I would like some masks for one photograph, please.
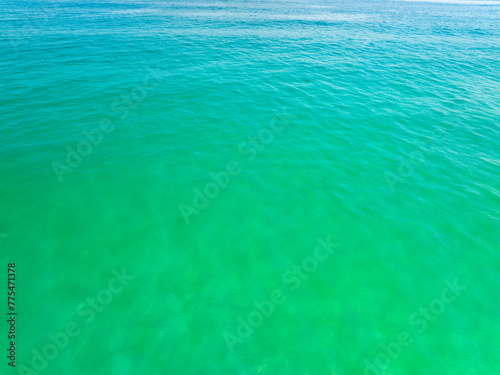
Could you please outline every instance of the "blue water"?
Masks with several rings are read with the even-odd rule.
[[[170,374],[487,375],[499,373],[500,319],[499,313],[500,131],[500,30],[498,1],[164,1],[48,1],[0,0],[1,155],[0,170],[0,260],[17,266],[17,367],[0,364],[6,373],[75,375]]]

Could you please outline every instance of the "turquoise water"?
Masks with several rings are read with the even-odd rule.
[[[2,373],[75,375],[174,374],[482,375],[500,373],[499,255],[500,163],[499,141],[500,3],[494,1],[430,2],[408,1],[121,1],[1,1],[0,26],[2,106],[0,117],[1,138],[0,260],[17,263],[17,368],[1,363]]]

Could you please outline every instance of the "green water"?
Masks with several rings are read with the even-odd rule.
[[[1,374],[106,375],[144,374],[487,375],[500,373],[499,254],[500,162],[499,97],[500,48],[499,3],[492,1],[446,2],[218,1],[48,1],[36,2],[1,0],[0,57],[1,76],[0,251],[6,285],[8,262],[16,262],[16,369],[0,362]],[[5,355],[9,323],[5,322],[1,343]]]

